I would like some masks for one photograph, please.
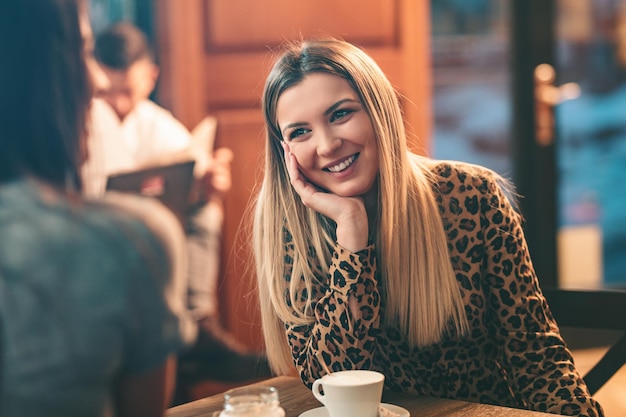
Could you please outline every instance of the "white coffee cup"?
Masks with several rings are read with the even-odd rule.
[[[315,398],[325,405],[330,417],[377,417],[381,400],[384,381],[384,375],[378,372],[366,370],[350,370],[331,373],[313,382],[312,391]],[[319,390],[323,389],[323,395]]]

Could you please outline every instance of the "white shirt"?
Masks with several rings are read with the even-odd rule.
[[[185,126],[179,121],[167,110],[148,100],[141,101],[121,122],[111,107],[101,99],[93,99],[90,117],[89,134],[87,144],[89,152],[89,157],[83,167],[84,188],[86,195],[96,197],[102,196],[105,190],[107,176],[116,173],[135,170],[142,166],[146,166],[161,159],[189,148],[192,142],[191,135]]]

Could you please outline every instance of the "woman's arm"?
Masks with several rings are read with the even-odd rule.
[[[171,402],[175,380],[176,361],[174,356],[170,356],[163,365],[140,374],[122,376],[116,388],[117,398],[117,412],[119,417],[162,417],[169,406]]]
[[[330,371],[353,369],[369,369],[372,364],[376,346],[376,338],[379,328],[380,294],[377,285],[374,249],[372,245],[356,253],[351,252],[340,246],[336,246],[328,276],[321,281],[329,284],[317,287],[320,297],[314,304],[314,322],[309,325],[299,325],[287,324],[286,330],[296,367],[304,383],[311,387],[314,380]]]
[[[500,365],[511,388],[518,400],[530,409],[566,415],[597,416],[602,414],[602,409],[590,395],[584,382],[575,367],[571,353],[560,336],[558,327],[541,292],[524,236],[520,217],[493,178],[483,177],[476,188],[483,193],[480,199],[481,214],[484,226],[486,271],[483,275],[485,291],[489,306],[493,313],[489,315],[493,320],[488,324],[503,348]]]

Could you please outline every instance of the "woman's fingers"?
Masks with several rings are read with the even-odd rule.
[[[285,159],[291,183],[295,191],[300,197],[303,204],[331,218],[336,219],[341,213],[347,203],[347,199],[319,189],[316,185],[312,183],[300,172],[298,162],[294,155],[290,152],[288,143],[283,142],[283,148],[285,152]]]
[[[286,165],[291,179],[293,182],[294,176],[294,163],[298,164],[297,163],[287,144],[283,141],[282,143]]]
[[[297,160],[290,151],[288,143],[282,142],[286,166],[290,177],[290,182],[304,205],[334,220],[337,225],[337,242],[347,249],[355,251],[363,248],[367,245],[368,231],[368,222],[367,215],[362,198],[358,197],[342,197],[332,193],[325,192],[312,183],[300,172]]]
[[[299,166],[297,160],[294,155],[290,152],[288,144],[282,142],[285,153],[285,157],[287,168],[290,178],[291,183],[297,193],[299,194],[305,205],[310,206],[310,202],[315,195],[316,194],[324,194],[329,195],[326,193],[320,192],[317,187],[306,179],[299,170]]]

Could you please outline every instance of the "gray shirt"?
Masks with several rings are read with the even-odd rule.
[[[173,281],[173,271],[179,270],[172,252],[173,245],[162,238],[168,233],[151,228],[137,216],[113,208],[106,202],[95,203],[80,201],[71,202],[59,193],[32,180],[22,180],[0,186],[0,317],[2,328],[1,347],[0,416],[113,416],[113,381],[121,375],[140,373],[162,365],[167,356],[180,350],[192,333],[176,288],[185,288]]]

